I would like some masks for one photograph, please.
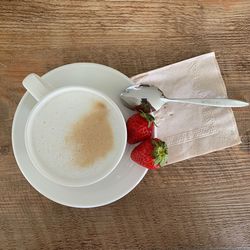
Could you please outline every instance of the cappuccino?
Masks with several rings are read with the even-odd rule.
[[[111,167],[118,163],[125,146],[124,138],[121,138],[121,119],[124,124],[123,118],[118,108],[114,107],[114,103],[93,91],[80,90],[72,88],[71,90],[61,91],[46,100],[44,104],[37,108],[35,117],[31,117],[27,127],[26,143],[29,155],[34,165],[38,166],[44,175],[58,183],[72,186],[87,185],[92,183],[109,173]]]

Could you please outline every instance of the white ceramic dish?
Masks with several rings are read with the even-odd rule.
[[[148,170],[133,163],[130,158],[130,153],[133,146],[127,146],[125,153],[117,167],[107,177],[96,183],[88,186],[80,187],[68,187],[57,184],[44,177],[32,164],[29,158],[25,147],[24,134],[25,126],[29,115],[36,102],[30,94],[26,93],[21,100],[18,106],[14,117],[12,131],[12,141],[15,158],[22,173],[32,186],[44,196],[58,203],[68,206],[86,208],[102,206],[113,202],[121,198],[134,189],[137,184],[141,181]],[[126,108],[120,103],[119,93],[131,84],[130,79],[118,71],[103,65],[88,63],[76,63],[59,67],[45,74],[42,78],[53,85],[54,89],[65,86],[84,86],[92,88],[102,92],[107,95],[118,105],[126,119],[133,113]]]

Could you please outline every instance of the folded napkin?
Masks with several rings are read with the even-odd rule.
[[[219,150],[241,143],[235,119],[231,108],[218,108],[195,105],[174,103],[168,103],[162,107],[159,111],[155,112],[156,122],[158,126],[157,137],[166,142],[169,149],[169,157],[168,164],[180,161],[200,155]],[[173,98],[227,98],[227,94],[224,82],[214,53],[209,53],[200,56],[134,76],[132,79],[135,84],[148,84],[156,86],[162,90],[166,97]]]

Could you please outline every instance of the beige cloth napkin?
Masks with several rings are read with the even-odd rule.
[[[158,128],[157,133],[159,138],[163,140],[168,144],[169,152],[169,159],[168,164],[180,161],[200,155],[219,150],[241,143],[235,119],[231,108],[218,108],[186,104],[168,103],[155,113]],[[214,53],[209,53],[196,57],[131,77],[135,84],[147,84],[154,85],[161,89],[167,97],[172,98],[226,98],[227,94],[224,82],[222,78],[218,64]]]

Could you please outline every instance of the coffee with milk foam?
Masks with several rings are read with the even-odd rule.
[[[104,99],[90,92],[72,91],[62,93],[54,97],[41,108],[38,112],[37,118],[32,121],[32,134],[31,145],[34,155],[36,156],[37,164],[41,164],[50,171],[53,175],[62,180],[65,178],[75,181],[80,180],[83,176],[87,177],[93,175],[112,162],[116,155],[115,149],[119,142],[119,125],[115,123],[116,118],[114,112],[111,112],[111,104]]]

